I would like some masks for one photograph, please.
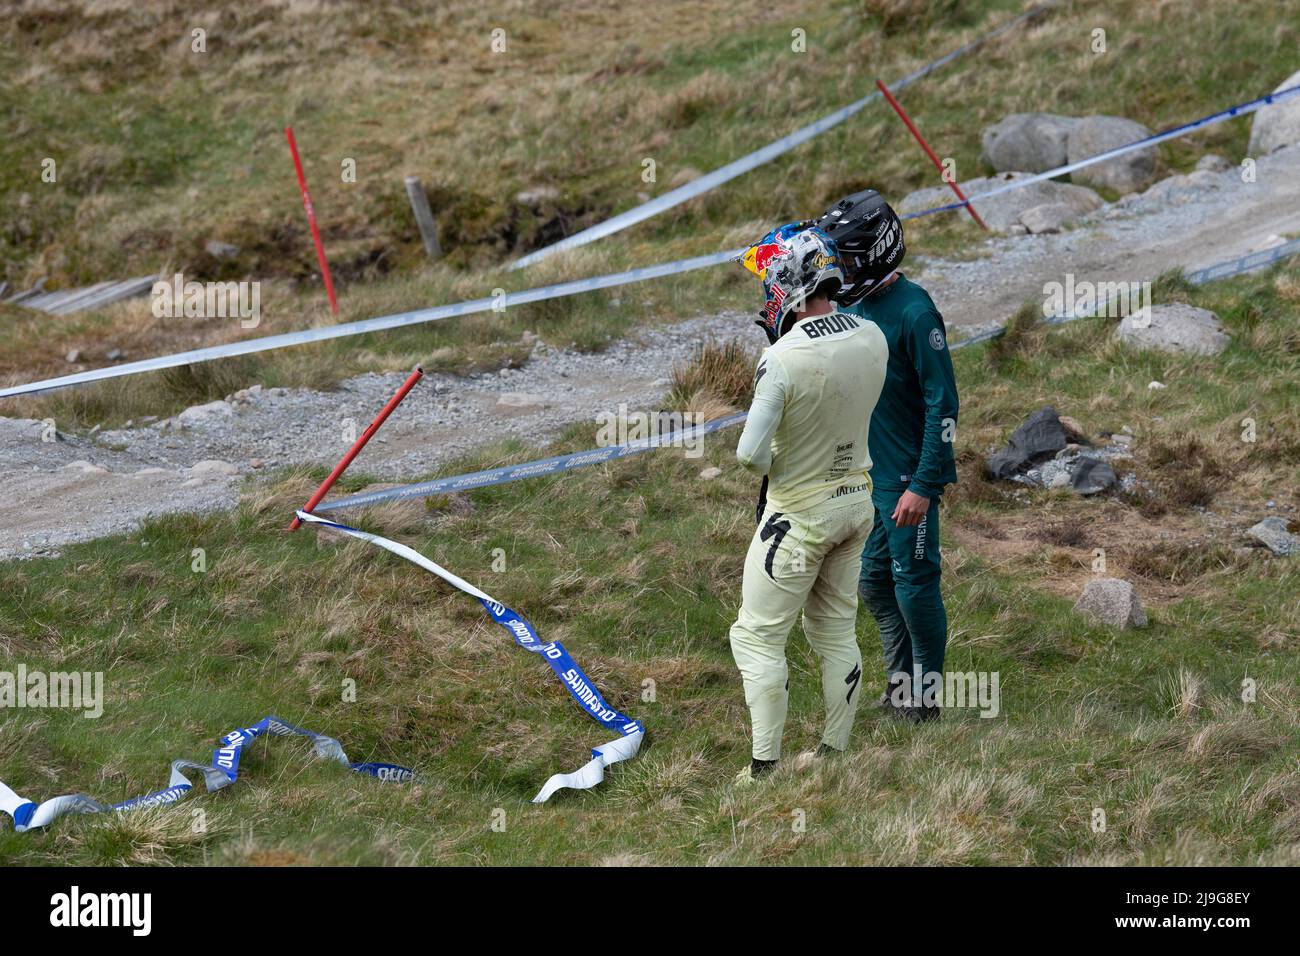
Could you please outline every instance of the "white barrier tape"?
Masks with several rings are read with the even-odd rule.
[[[879,91],[873,91],[866,96],[772,143],[629,210],[516,260],[510,268],[519,269],[532,265],[553,254],[593,242],[657,215],[707,192],[788,152],[847,120],[880,96]],[[1040,4],[990,32],[911,73],[891,86],[896,93],[950,62],[1056,5],[1059,0]]]
[[[744,253],[744,247],[685,259],[505,294],[501,299],[485,298],[354,322],[253,339],[87,371],[0,389],[1,399],[210,360],[262,352],[290,346],[369,333],[487,311],[493,308],[535,302],[684,273],[733,261]],[[973,203],[1170,139],[1224,120],[1249,113],[1300,94],[1300,85],[1233,107],[1142,140],[1004,186],[959,202],[904,215],[902,219],[913,219],[945,211],[956,210]]]
[[[728,262],[743,253],[743,247],[691,258],[509,293],[500,298],[483,298],[399,314],[251,339],[112,366],[0,389],[0,399],[25,395],[76,385],[218,359],[258,353],[287,347],[397,328],[551,299],[683,273]]]
[[[1054,178],[1142,149],[1149,148],[1164,142],[1230,119],[1250,114],[1264,107],[1278,103],[1300,94],[1300,86],[1295,86],[1243,103],[1098,154],[1023,179],[1019,179],[987,192],[971,196],[965,200],[904,215],[902,219],[909,220],[947,211],[958,210],[983,200]]]

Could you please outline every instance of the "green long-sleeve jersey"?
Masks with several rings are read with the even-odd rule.
[[[959,403],[952,361],[946,342],[946,329],[941,315],[927,292],[901,274],[889,287],[843,310],[870,320],[883,331],[889,350],[885,383],[870,424],[869,443],[872,482],[877,490],[898,492],[906,489],[926,497],[937,497],[956,477],[953,446]]]

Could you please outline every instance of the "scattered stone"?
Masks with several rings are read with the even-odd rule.
[[[1125,118],[1110,116],[1089,116],[1076,121],[1070,128],[1067,143],[1067,162],[1073,163],[1149,136],[1153,132],[1141,124]],[[1148,147],[1078,170],[1070,175],[1073,181],[1100,188],[1110,188],[1121,194],[1141,191],[1155,180],[1156,148]]]
[[[239,251],[238,247],[230,244],[210,239],[205,244],[205,249],[207,253],[215,258],[222,259],[233,259],[238,255]]]
[[[182,411],[176,417],[177,422],[183,427],[206,423],[221,418],[228,418],[234,416],[234,410],[229,402],[222,400],[216,400],[211,402],[190,407]]]
[[[518,408],[541,407],[545,405],[545,396],[524,392],[507,392],[500,395],[497,400],[497,406]]]
[[[1070,474],[1070,486],[1077,493],[1084,496],[1096,494],[1114,487],[1118,481],[1116,474],[1108,462],[1089,456],[1081,456],[1076,462]]]
[[[1163,383],[1159,381],[1154,380],[1147,384],[1149,385],[1146,387],[1150,390],[1158,390],[1165,389],[1167,386]]]
[[[125,358],[125,354],[121,349],[115,348],[108,351],[105,357],[107,361],[114,362]]]
[[[1071,204],[1058,202],[1039,205],[1026,210],[1020,215],[1020,222],[1030,234],[1045,234],[1059,232],[1063,226],[1083,215]]]
[[[69,470],[78,471],[87,474],[108,474],[108,469],[86,460],[77,460],[63,465],[63,470]]]
[[[1114,578],[1102,578],[1088,582],[1074,608],[1076,612],[1109,625],[1122,629],[1146,626],[1148,622],[1141,600],[1134,586],[1126,580]]]
[[[249,466],[254,469],[259,469],[265,466],[266,463],[264,459],[258,458],[252,458],[249,462]]]
[[[1074,217],[1082,216],[1103,206],[1102,198],[1092,190],[1081,186],[1047,180],[1012,190],[987,200],[975,200],[975,207],[990,228],[995,231],[1006,233],[1015,225],[1023,225],[1020,218],[1024,212],[1038,206],[1050,204],[1062,204],[1070,206],[1074,211]],[[946,186],[923,188],[907,195],[898,206],[899,212],[906,213],[948,204],[953,197]],[[968,196],[990,191],[1020,179],[1028,178],[1031,174],[1022,172],[1006,172],[993,177],[975,179],[962,183],[963,189]]]
[[[159,467],[147,467],[138,470],[131,475],[132,478],[144,478],[162,475],[166,475],[171,474],[166,469]]]
[[[1153,307],[1148,314],[1135,312],[1125,316],[1113,334],[1116,339],[1141,349],[1156,349],[1167,352],[1208,356],[1220,354],[1231,341],[1214,312],[1181,303],[1164,303]]]
[[[1015,171],[1036,173],[1046,171],[1063,165],[1067,162],[1067,145],[1069,134],[1078,119],[1047,113],[1020,113],[1009,115],[983,131],[981,159],[998,172]]]
[[[223,477],[236,476],[239,472],[238,467],[229,462],[217,459],[207,459],[196,463],[189,468],[188,472],[192,478]]]
[[[987,458],[986,467],[988,475],[994,479],[1005,479],[1013,476],[1035,461],[1056,453],[1067,445],[1067,435],[1055,410],[1048,406],[1034,412],[1011,434],[1007,448]]]
[[[1180,205],[1200,200],[1207,190],[1218,190],[1221,186],[1219,175],[1207,170],[1201,170],[1185,175],[1173,175],[1159,181],[1143,192],[1141,198],[1144,202]]]
[[[1290,532],[1287,520],[1278,516],[1269,516],[1247,530],[1248,534],[1268,547],[1275,555],[1285,556],[1300,554],[1300,536]]]
[[[1260,156],[1293,144],[1300,144],[1300,99],[1294,98],[1287,101],[1266,106],[1256,112],[1253,121],[1248,151],[1251,156]],[[1279,85],[1274,92],[1300,84],[1300,71],[1297,71]]]
[[[1116,433],[1111,436],[1112,442],[1127,446],[1133,443],[1135,439],[1133,435],[1125,433]]]
[[[557,188],[549,186],[539,186],[516,193],[515,199],[519,204],[533,208],[537,208],[544,203],[558,199],[560,194]]]
[[[1215,154],[1207,154],[1198,161],[1195,167],[1195,171],[1202,172],[1220,173],[1225,172],[1234,168],[1234,164],[1222,156]]]
[[[722,470],[717,467],[709,467],[702,470],[699,474],[700,479],[711,480],[721,476]]]
[[[80,360],[81,354],[80,350],[74,348],[67,352],[64,359],[69,363],[76,363]]]

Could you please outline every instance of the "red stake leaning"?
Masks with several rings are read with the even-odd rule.
[[[337,302],[327,260],[314,213],[314,208],[309,193],[292,128],[286,125],[285,131],[295,168],[311,233],[313,238],[332,314],[338,315]]]
[[[417,366],[396,393],[385,405],[373,421],[356,441],[314,493],[302,510],[308,512],[316,507],[362,449],[424,374],[422,368]],[[295,531],[300,525],[302,520],[295,516],[287,531]]]
[[[987,227],[971,203],[967,199],[954,179],[948,179],[946,171],[942,163],[898,102],[881,80],[877,79],[876,84],[878,88],[939,171],[943,180],[948,184],[968,211],[977,224],[987,231]]]

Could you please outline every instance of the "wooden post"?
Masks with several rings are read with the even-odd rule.
[[[426,252],[431,259],[440,258],[441,252],[435,224],[424,187],[417,176],[406,176],[405,186],[417,224],[423,240]]]

